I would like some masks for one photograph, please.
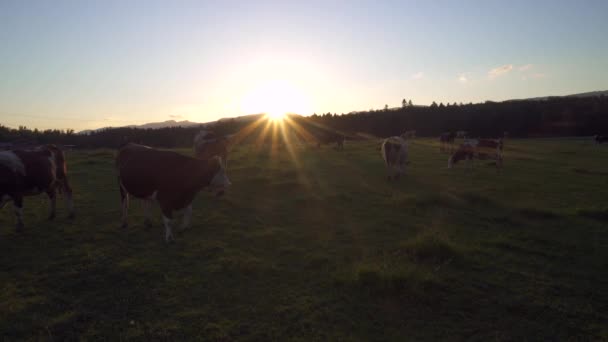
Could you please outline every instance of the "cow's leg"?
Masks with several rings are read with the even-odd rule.
[[[181,229],[184,230],[190,228],[191,221],[192,217],[192,204],[191,204],[185,208],[183,215],[183,219]]]
[[[121,227],[123,228],[127,228],[128,224],[127,213],[128,215],[129,199],[129,195],[127,191],[120,185],[121,203],[122,213],[122,223]]]
[[[13,202],[14,210],[16,217],[17,221],[16,226],[16,231],[20,231],[22,230],[24,226],[23,221],[23,197],[19,195],[17,195],[13,197]]]
[[[72,220],[75,216],[74,210],[73,195],[72,190],[68,182],[68,180],[66,176],[63,181],[63,182],[62,186],[65,198],[66,207],[68,208],[68,218]]]
[[[387,165],[387,180],[390,181],[391,181],[393,172],[393,167],[391,165]]]
[[[151,200],[143,200],[142,205],[143,205],[144,215],[144,224],[147,228],[152,226],[152,218],[151,220],[152,214],[152,207],[153,201]]]
[[[0,197],[0,209],[2,209],[11,198],[11,197],[7,195],[3,195],[1,196]]]
[[[50,201],[50,207],[48,219],[51,220],[55,219],[56,213],[56,192],[54,188],[46,191]]]
[[[165,228],[165,239],[166,243],[168,243],[175,240],[172,233],[172,229],[171,225],[173,217],[172,214],[172,209],[166,205],[164,205],[161,201],[161,208],[164,226]]]
[[[163,214],[163,220],[165,228],[165,239],[166,243],[168,243],[172,241],[174,241],[174,237],[173,237],[171,224],[172,220],[171,218],[167,217]]]

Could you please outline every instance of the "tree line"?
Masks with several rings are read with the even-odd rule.
[[[372,110],[342,114],[327,113],[320,115],[314,114],[308,117],[291,116],[292,120],[314,137],[325,134],[329,131],[338,131],[348,136],[360,133],[382,137],[400,134],[407,130],[416,130],[418,136],[435,136],[447,131],[466,130],[472,137],[501,137],[507,131],[511,137],[536,137],[587,136],[597,134],[608,134],[608,96],[601,96],[580,98],[574,97],[559,97],[540,100],[529,100],[459,104],[438,104],[434,102],[431,106],[414,106],[411,101],[403,100],[401,107],[393,108],[386,106],[381,110]],[[252,124],[253,120],[226,119],[208,126],[176,127],[153,129],[142,129],[129,127],[104,129],[86,134],[78,134],[71,130],[31,130],[24,126],[14,129],[0,125],[0,142],[23,142],[39,144],[51,143],[92,148],[104,147],[115,148],[126,142],[135,142],[154,146],[170,148],[192,146],[193,137],[203,128],[215,130],[218,134],[234,134],[243,130],[247,126]],[[281,137],[276,131],[268,130],[265,125],[259,125],[244,143],[260,141],[257,137],[266,134],[274,134]],[[301,137],[301,132],[292,129],[288,134]]]

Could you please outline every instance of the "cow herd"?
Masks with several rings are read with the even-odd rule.
[[[194,137],[194,157],[185,156],[176,152],[159,150],[132,143],[123,144],[119,149],[115,161],[122,208],[122,226],[127,228],[127,217],[130,197],[143,200],[146,225],[151,225],[151,207],[154,202],[159,204],[162,213],[166,242],[173,241],[173,221],[178,214],[183,216],[182,229],[188,228],[191,220],[193,199],[203,189],[208,189],[220,197],[231,184],[226,172],[230,139],[205,130]],[[46,193],[50,202],[49,219],[54,219],[56,214],[56,199],[58,192],[64,195],[70,218],[74,218],[74,208],[71,188],[68,181],[66,160],[63,151],[54,145],[47,145],[28,150],[0,151],[0,209],[9,201],[13,202],[17,232],[23,228],[23,197]],[[504,139],[467,139],[467,131],[445,132],[439,136],[440,152],[449,152],[448,168],[452,168],[462,160],[472,169],[474,160],[493,160],[498,170],[503,166]],[[408,131],[400,136],[395,136],[384,139],[380,147],[382,157],[387,167],[389,180],[397,180],[404,174],[409,163],[408,141],[415,138],[416,131]],[[328,137],[326,142],[332,142],[343,148],[344,135],[336,134]],[[598,136],[593,137],[597,145],[608,141],[608,136]],[[456,138],[463,139],[461,144],[455,147]]]
[[[474,159],[485,160],[493,160],[498,170],[503,166],[503,150],[504,142],[503,138],[491,139],[467,139],[467,131],[458,131],[456,132],[448,132],[442,133],[439,137],[440,152],[449,152],[450,156],[448,159],[448,168],[452,168],[460,161],[465,161],[472,170]],[[395,180],[405,173],[405,167],[409,164],[408,140],[415,138],[415,131],[406,131],[403,135],[386,138],[381,145],[381,154],[388,170],[387,180]],[[458,147],[455,147],[456,138],[464,139]]]

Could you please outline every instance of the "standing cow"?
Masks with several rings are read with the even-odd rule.
[[[401,137],[405,139],[406,140],[415,139],[416,137],[416,131],[414,130],[407,130],[409,131],[405,131],[402,135],[401,133]]]
[[[407,142],[401,137],[394,136],[384,140],[381,146],[381,154],[388,169],[388,174],[387,178],[389,181],[392,179],[396,180],[400,178],[401,174],[405,173],[406,166],[408,162],[408,149]]]
[[[224,136],[220,136],[211,131],[206,131],[202,130],[194,137],[194,151],[196,158],[207,160],[215,156],[220,156],[225,169],[227,166],[227,161],[229,142],[228,138]]]
[[[600,135],[595,135],[594,139],[596,144],[602,144],[606,142],[608,142],[608,136]]]
[[[503,167],[503,139],[474,139],[465,141],[448,159],[448,168],[453,168],[453,166],[461,160],[467,161],[471,170],[473,167],[473,159],[488,160],[494,160],[498,171]]]
[[[439,138],[440,146],[440,151],[443,152],[447,151],[451,152],[453,149],[453,147],[456,135],[454,132],[446,132],[441,134]]]
[[[317,139],[317,148],[320,148],[322,144],[331,144],[335,142],[336,146],[335,148],[339,150],[343,150],[344,148],[344,143],[346,139],[346,138],[343,134],[335,132],[323,132],[318,135],[316,139]]]
[[[49,220],[54,219],[56,214],[56,192],[63,192],[65,197],[70,219],[74,217],[74,211],[72,195],[72,190],[68,183],[66,162],[64,153],[55,145],[47,145],[31,150],[13,150],[0,152],[0,209],[9,201],[12,200],[17,220],[16,228],[19,232],[23,227],[23,197],[46,193],[50,201]]]
[[[171,222],[175,211],[184,211],[183,223],[182,228],[189,228],[192,212],[192,202],[197,193],[206,186],[220,196],[230,184],[220,157],[213,157],[209,159],[200,159],[188,157],[172,151],[163,151],[137,144],[129,143],[119,150],[116,160],[116,164],[122,204],[122,226],[127,227],[127,213],[129,202],[129,195],[145,200],[146,224],[150,226],[150,206],[152,201],[157,201],[161,208],[165,230],[165,238],[166,242],[173,240]]]

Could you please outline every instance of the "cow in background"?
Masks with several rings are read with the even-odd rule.
[[[452,154],[448,160],[448,168],[452,168],[457,163],[462,160],[464,160],[469,164],[469,168],[473,169],[473,159],[486,160],[494,160],[498,171],[503,167],[503,149],[504,145],[502,139],[472,139],[466,141]]]
[[[335,143],[336,145],[336,149],[340,150],[344,150],[344,145],[346,138],[343,134],[335,132],[324,132],[319,134],[316,138],[317,142],[317,148],[320,148],[322,144],[331,144]]]
[[[229,139],[225,136],[221,136],[212,131],[201,130],[194,138],[194,153],[196,158],[206,160],[218,155],[223,163],[225,169],[227,166],[227,160],[229,144]]]
[[[387,178],[389,181],[392,179],[396,180],[400,178],[401,174],[405,173],[408,162],[408,149],[407,142],[401,137],[394,136],[384,140],[381,146],[381,153],[383,160],[384,160],[388,170],[388,174]]]
[[[602,144],[606,142],[608,142],[608,136],[600,135],[595,135],[594,140],[596,144]]]
[[[402,138],[406,140],[415,139],[416,137],[416,131],[414,130],[407,130],[409,131],[405,131],[401,136]]]
[[[13,150],[0,152],[0,209],[9,201],[12,201],[17,219],[16,230],[20,230],[24,227],[23,218],[23,197],[46,193],[50,201],[49,220],[54,219],[56,214],[56,194],[61,192],[65,197],[70,219],[74,217],[74,210],[72,192],[67,176],[67,167],[64,153],[54,145],[47,145],[29,150]]]
[[[445,132],[440,135],[439,139],[440,143],[440,150],[441,152],[445,152],[447,151],[451,152],[453,149],[454,142],[456,135],[454,132]]]

